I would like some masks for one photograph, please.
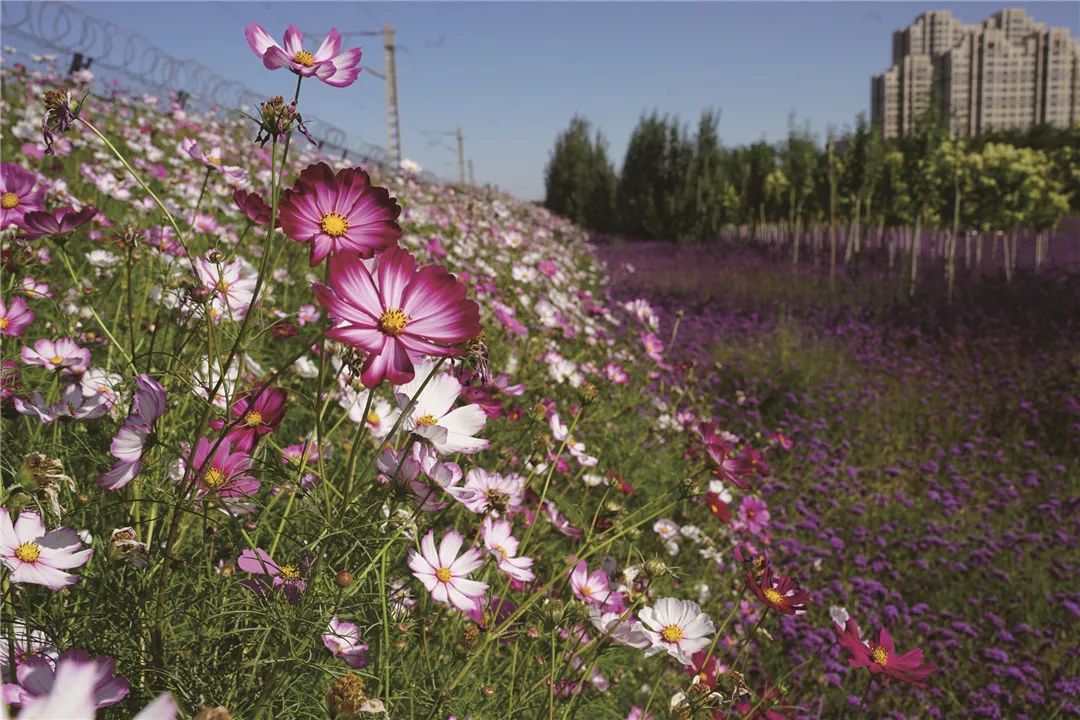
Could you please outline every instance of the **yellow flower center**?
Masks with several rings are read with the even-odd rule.
[[[670,643],[677,643],[683,638],[683,630],[677,625],[672,624],[664,627],[661,631],[660,635],[663,640]]]
[[[763,592],[766,600],[771,604],[775,606],[781,605],[783,602],[783,597],[779,592],[772,588],[766,588]]]
[[[14,192],[5,192],[0,198],[0,206],[4,209],[11,209],[16,207],[19,203],[19,198]]]
[[[221,163],[221,158],[216,156],[206,156],[206,162],[212,164],[216,165]]]
[[[9,325],[9,321],[7,317],[0,317],[0,330],[7,329]]]
[[[305,67],[312,67],[314,64],[313,54],[306,50],[302,50],[293,55],[293,61]]]
[[[60,356],[55,356],[50,359],[51,364],[59,366],[64,362],[64,358]]]
[[[321,230],[326,234],[335,238],[340,237],[346,233],[350,227],[347,218],[341,214],[336,212],[332,212],[322,216],[320,223]]]
[[[431,414],[426,414],[418,418],[416,422],[418,426],[432,426],[437,424],[437,418]]]
[[[219,291],[223,293],[227,293],[230,287],[229,283],[223,279],[217,282],[216,287]]]
[[[438,581],[445,583],[448,583],[452,578],[452,574],[450,569],[446,567],[441,567],[437,569],[435,574]]]
[[[400,309],[396,308],[392,308],[384,311],[381,315],[378,321],[378,326],[381,331],[387,335],[396,336],[402,333],[410,320],[408,316]]]
[[[281,576],[287,580],[296,580],[300,578],[300,571],[298,566],[294,564],[279,565],[279,572]]]
[[[587,586],[584,586],[581,590],[582,595],[586,597],[591,597],[592,593],[591,587]]]
[[[222,486],[226,480],[226,476],[220,469],[211,467],[204,475],[204,484],[211,489],[216,489]]]
[[[15,555],[17,559],[23,562],[30,563],[36,562],[40,555],[40,549],[39,545],[33,542],[26,542],[19,545],[15,551]]]
[[[499,555],[502,559],[506,559],[507,555],[507,552],[504,546],[498,545],[493,548]]]
[[[257,426],[263,424],[264,419],[260,412],[256,411],[251,411],[244,416],[244,421],[247,426]]]
[[[871,657],[874,662],[882,666],[887,665],[888,659],[888,651],[882,647],[875,647],[871,653]]]
[[[367,415],[366,420],[370,425],[374,426],[379,424],[381,420],[380,416],[374,411],[370,411]]]

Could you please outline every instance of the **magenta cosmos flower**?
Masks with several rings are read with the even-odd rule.
[[[743,490],[750,488],[746,478],[753,473],[753,468],[744,458],[737,455],[733,447],[717,434],[717,422],[713,420],[708,422],[703,422],[698,425],[697,431],[714,466],[713,475],[730,483]]]
[[[751,571],[746,574],[746,578],[749,588],[768,608],[780,613],[790,615],[800,615],[805,613],[806,607],[810,602],[811,598],[807,592],[799,587],[793,579],[787,576],[775,576],[771,566],[766,566],[759,578]]]
[[[46,236],[55,236],[67,234],[87,223],[97,214],[97,208],[88,205],[77,211],[68,206],[62,207],[50,212],[44,210],[28,212],[22,219],[22,224],[26,231],[25,235],[31,239]]]
[[[13,163],[0,163],[0,229],[6,228],[12,224],[21,225],[26,212],[42,210],[44,206],[44,188],[36,187],[37,179],[34,174]]]
[[[446,533],[436,551],[433,531],[429,531],[422,540],[420,551],[410,550],[408,564],[413,574],[431,594],[432,599],[466,612],[472,610],[488,588],[488,584],[466,578],[469,574],[479,568],[484,562],[483,552],[473,547],[457,557],[463,543],[463,538],[459,533],[452,531]]]
[[[198,442],[188,464],[189,472],[198,473],[196,485],[198,495],[203,496],[213,494],[227,498],[250,496],[259,490],[260,484],[250,473],[251,458],[244,452],[235,452],[229,439],[210,440],[203,436]],[[217,445],[211,456],[211,450]]]
[[[71,663],[93,667],[93,680],[90,702],[90,714],[68,717],[92,717],[94,709],[116,704],[129,694],[130,688],[128,681],[122,677],[114,677],[115,659],[108,657],[92,657],[82,650],[72,649],[60,655],[56,667]],[[49,696],[54,687],[64,687],[56,684],[58,673],[49,659],[36,655],[19,664],[16,669],[17,684],[13,683],[5,684],[3,688],[4,701],[17,707],[27,706],[33,701]]]
[[[51,372],[64,368],[87,368],[90,363],[90,351],[80,347],[72,340],[65,337],[55,341],[44,339],[38,340],[32,348],[25,346],[21,349],[21,359],[26,364],[40,366]]]
[[[25,301],[20,297],[14,297],[9,306],[0,299],[0,335],[15,336],[21,336],[25,330],[35,319],[35,313],[29,309]]]
[[[365,259],[395,244],[402,234],[401,227],[396,221],[402,209],[385,188],[373,186],[367,173],[359,168],[344,168],[335,174],[325,162],[307,166],[294,185],[283,193],[279,210],[281,229],[287,236],[299,242],[310,244],[310,265],[315,266],[330,253],[352,250]]]
[[[167,409],[165,390],[157,380],[145,374],[141,374],[135,379],[136,385],[131,412],[113,438],[110,447],[110,453],[115,459],[111,469],[100,476],[97,482],[105,489],[114,490],[126,486],[142,470],[142,457],[149,438],[153,435],[155,423]]]
[[[269,581],[263,577],[241,581],[243,585],[261,595],[270,589],[281,589],[290,603],[295,604],[299,602],[301,592],[305,589],[304,570],[301,564],[294,563],[278,565],[265,550],[259,548],[255,550],[245,549],[237,559],[237,567],[244,572],[268,577]]]
[[[233,403],[230,412],[234,418],[228,422],[231,426],[238,418],[240,422],[228,432],[227,439],[232,442],[233,448],[239,452],[250,453],[259,439],[275,430],[283,419],[288,409],[285,404],[288,392],[281,387],[259,388],[252,392],[239,395]],[[226,426],[226,421],[218,419],[211,424],[214,429],[219,430]]]
[[[13,525],[7,509],[0,507],[0,560],[11,572],[11,581],[43,585],[54,591],[79,582],[80,577],[64,571],[85,564],[93,554],[93,548],[82,549],[82,542],[77,532],[71,528],[63,527],[47,532],[38,511],[23,511]]]
[[[840,643],[849,654],[849,664],[854,668],[866,667],[872,674],[884,674],[888,677],[920,686],[924,685],[929,675],[937,669],[933,663],[925,663],[922,649],[915,649],[902,654],[896,654],[893,638],[884,627],[879,629],[876,642],[868,643],[861,639],[859,628],[853,618],[849,618],[843,630],[838,624],[834,623],[833,627]]]
[[[354,669],[360,669],[366,667],[368,663],[366,656],[368,645],[361,642],[359,630],[355,624],[339,620],[336,614],[330,619],[328,632],[322,635],[322,640],[324,644],[334,657],[341,659]]]
[[[367,358],[362,368],[361,379],[366,388],[374,388],[385,378],[395,385],[405,384],[415,377],[415,365],[423,356],[452,357],[460,355],[461,351],[451,346],[473,338],[480,333],[479,306],[467,298],[464,286],[442,266],[427,266],[417,271],[414,258],[407,252],[395,247],[387,250],[374,260],[362,261],[354,255],[337,255],[329,260],[329,286],[316,283],[312,286],[320,303],[326,308],[336,324],[326,333],[327,337],[347,343],[366,353]]]
[[[246,39],[253,52],[261,58],[266,69],[274,70],[284,67],[303,77],[314,76],[333,87],[347,87],[355,81],[360,71],[361,48],[354,48],[342,53],[340,33],[333,27],[315,53],[303,49],[303,34],[291,23],[284,34],[284,48],[278,45],[262,26],[252,22],[245,30]]]
[[[233,192],[233,199],[237,206],[248,220],[255,224],[265,227],[269,225],[272,213],[272,209],[262,198],[258,193],[238,189]],[[280,218],[275,218],[278,227],[280,225]]]

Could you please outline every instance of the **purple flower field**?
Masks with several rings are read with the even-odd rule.
[[[795,275],[788,260],[750,249],[641,243],[596,246],[611,272],[616,299],[647,298],[660,316],[660,333],[692,383],[712,396],[721,425],[748,438],[779,432],[793,443],[790,454],[770,457],[772,473],[761,489],[771,522],[762,538],[779,566],[791,568],[813,597],[812,618],[840,604],[867,625],[899,628],[897,645],[922,648],[940,667],[929,687],[902,693],[875,683],[865,696],[838,689],[847,668],[831,631],[785,615],[780,632],[761,645],[761,664],[798,669],[788,681],[802,694],[800,717],[841,716],[843,704],[867,708],[868,717],[931,717],[1043,718],[1075,716],[1080,710],[1080,672],[1076,657],[1080,596],[1077,586],[1077,491],[1080,406],[1076,322],[1080,315],[1080,285],[1073,276],[1018,276],[1011,287],[996,277],[967,283],[954,307],[947,307],[934,282],[916,305],[900,302],[896,279],[879,267],[845,279],[831,296],[827,278],[806,262]]]

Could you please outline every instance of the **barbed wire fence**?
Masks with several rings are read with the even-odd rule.
[[[5,45],[14,45],[15,39],[38,50],[72,57],[71,69],[90,68],[97,82],[109,85],[115,78],[131,90],[146,94],[178,94],[186,106],[221,115],[236,109],[250,109],[266,99],[266,95],[255,91],[238,81],[224,77],[208,66],[195,60],[174,58],[144,37],[66,3],[50,0],[43,2],[0,2],[0,13]],[[353,138],[342,128],[323,119],[304,113],[305,123],[324,153],[346,159],[386,168],[387,154],[383,147]]]

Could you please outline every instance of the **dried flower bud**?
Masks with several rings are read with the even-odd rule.
[[[589,382],[585,382],[580,385],[579,392],[582,401],[587,404],[596,400],[599,394],[598,388],[593,384]]]
[[[43,100],[44,110],[42,121],[42,133],[47,155],[55,155],[52,147],[54,140],[54,132],[62,134],[69,129],[77,117],[82,101],[76,101],[68,90],[57,89],[45,91]]]
[[[467,648],[473,648],[477,643],[480,636],[480,629],[474,624],[471,623],[464,628],[462,638],[462,644]]]
[[[494,696],[496,694],[496,690],[493,685],[488,684],[483,687],[481,691],[484,696],[489,698]]]
[[[338,586],[344,588],[350,586],[353,582],[353,577],[348,571],[342,570],[335,575],[335,581]]]
[[[144,543],[138,541],[135,530],[130,527],[113,529],[107,549],[107,554],[110,560],[120,563],[126,563],[137,569],[143,569],[148,563],[148,546]]]
[[[232,720],[232,716],[224,706],[220,705],[216,707],[205,707],[201,709],[193,720]]]
[[[651,580],[657,579],[671,572],[671,569],[660,559],[654,558],[645,561],[642,567],[642,573],[645,578]]]
[[[362,714],[373,713],[384,713],[385,709],[381,701],[368,698],[365,693],[363,680],[358,676],[350,671],[343,676],[327,690],[327,702],[331,717],[345,720],[358,717]]]

